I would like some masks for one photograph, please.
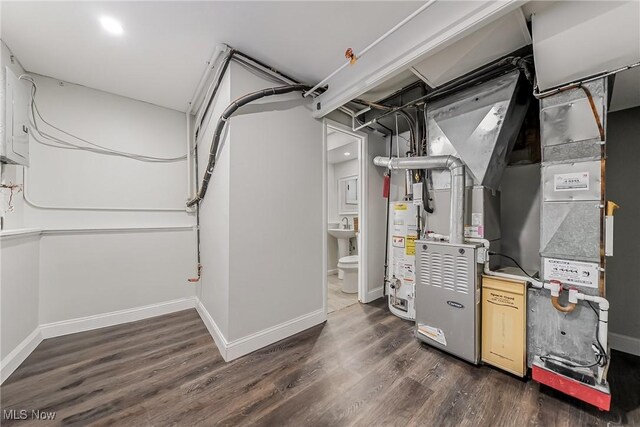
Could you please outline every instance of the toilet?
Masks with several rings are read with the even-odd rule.
[[[346,293],[358,293],[358,275],[359,255],[352,255],[340,258],[338,264],[338,269],[343,272],[342,285],[342,291]]]

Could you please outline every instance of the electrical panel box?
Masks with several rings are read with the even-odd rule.
[[[19,79],[8,66],[6,70],[5,104],[4,135],[0,149],[0,160],[4,163],[8,163],[28,166],[29,160],[29,107],[30,89],[28,83]]]

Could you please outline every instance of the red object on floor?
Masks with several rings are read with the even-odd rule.
[[[610,411],[611,395],[588,385],[582,383],[573,379],[543,368],[534,364],[532,367],[532,378],[539,383],[544,384],[557,390],[595,406],[601,410]]]
[[[383,197],[385,198],[389,198],[390,188],[390,175],[386,174],[384,175],[383,188]]]

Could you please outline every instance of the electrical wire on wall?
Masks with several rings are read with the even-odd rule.
[[[2,183],[0,185],[0,189],[9,190],[9,195],[7,203],[7,209],[3,212],[5,213],[14,211],[13,199],[14,193],[19,193],[24,190],[22,184],[16,184],[9,182],[8,184]]]
[[[175,157],[157,157],[117,150],[95,143],[66,131],[46,120],[41,113],[36,102],[37,86],[36,82],[29,75],[23,74],[18,78],[29,82],[32,86],[31,94],[29,122],[32,130],[31,135],[34,141],[44,146],[58,149],[86,151],[101,155],[105,155],[121,157],[143,162],[158,163],[169,163],[182,161],[186,160],[186,155]],[[40,127],[41,123],[71,138],[73,142],[53,135],[47,132]]]

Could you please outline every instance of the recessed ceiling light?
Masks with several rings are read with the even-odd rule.
[[[121,24],[116,20],[111,17],[103,16],[99,19],[102,26],[105,30],[111,34],[116,35],[120,35],[124,33],[123,28]]]
[[[346,156],[348,156],[352,153],[348,152],[344,152],[345,157]]]

